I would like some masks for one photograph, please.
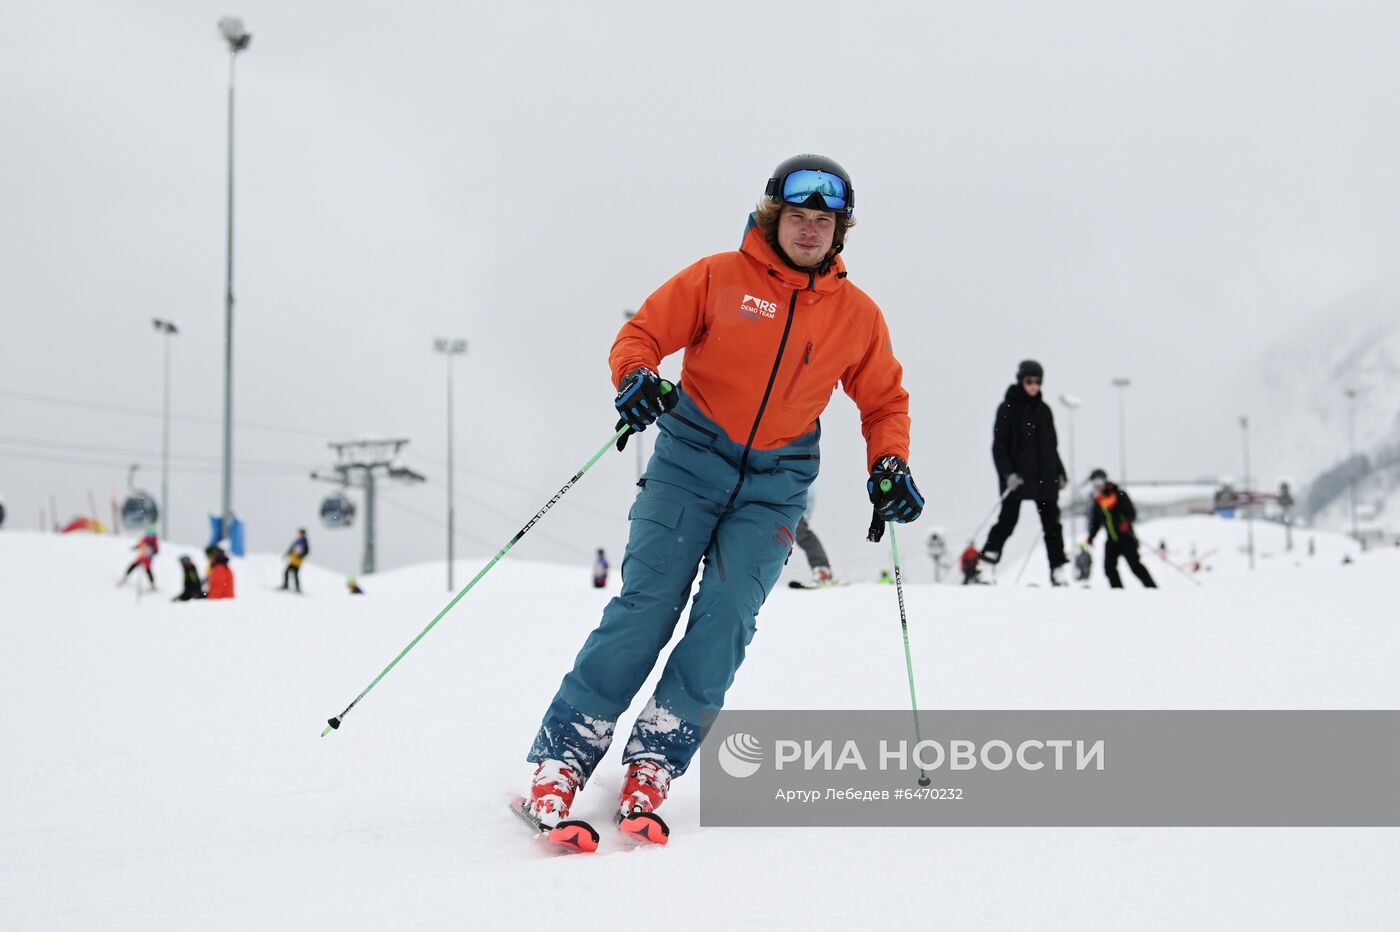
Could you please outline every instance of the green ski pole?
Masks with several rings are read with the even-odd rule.
[[[356,706],[439,621],[464,597],[563,496],[631,428],[623,425],[609,439],[511,539],[446,605],[432,620],[355,698],[340,714],[329,719],[321,734],[323,737],[338,729],[345,718]],[[668,394],[672,389],[671,383],[662,381],[661,394]]]
[[[899,608],[911,703],[913,713],[916,741],[922,743],[920,723],[905,606],[902,588],[902,575],[894,523],[889,521],[886,525],[890,535],[893,566]],[[931,780],[921,766],[918,784],[923,787],[930,786]],[[881,491],[888,492],[892,487],[892,482],[886,479],[881,481]]]

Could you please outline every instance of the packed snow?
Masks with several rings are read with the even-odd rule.
[[[173,605],[179,553],[198,550],[165,544],[156,564],[157,593],[114,584],[130,559],[131,539],[83,534],[1,533],[0,714],[0,926],[15,929],[514,929],[563,925],[678,928],[1400,928],[1400,833],[1393,829],[723,829],[698,826],[698,769],[677,782],[663,811],[674,829],[667,848],[628,849],[606,828],[598,855],[557,855],[540,846],[505,809],[530,772],[523,756],[556,685],[617,585],[594,591],[588,569],[506,558],[324,739],[319,732],[448,601],[442,564],[425,565],[359,578],[366,595],[348,596],[342,577],[309,564],[302,569],[303,595],[280,592],[281,561],[270,554],[235,561],[237,599]],[[1358,553],[1345,537],[1297,530],[1289,552],[1279,525],[1255,523],[1256,570],[1248,570],[1246,523],[1197,516],[1142,524],[1144,542],[1163,542],[1180,571],[1147,554],[1161,590],[1105,591],[1096,564],[1094,588],[1047,589],[1040,555],[1022,584],[974,587],[911,585],[905,591],[919,696],[928,715],[941,708],[1397,708],[1400,634],[1392,604],[1400,551]],[[729,699],[730,708],[907,708],[907,688],[894,587],[859,582],[837,590],[775,590]],[[576,804],[576,814],[605,827],[622,781],[615,747]],[[459,586],[484,564],[464,561],[456,569]],[[645,705],[649,682],[621,727]]]

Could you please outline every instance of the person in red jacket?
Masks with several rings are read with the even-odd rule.
[[[217,546],[211,546],[205,550],[210,564],[208,573],[206,598],[210,600],[235,598],[234,578],[227,553]]]
[[[631,512],[622,588],[584,644],[545,715],[527,759],[538,765],[522,810],[543,828],[557,825],[611,743],[619,718],[650,674],[675,627],[704,561],[685,634],[671,655],[622,753],[626,771],[617,817],[626,832],[653,832],[671,780],[685,772],[713,714],[720,709],[755,630],[755,619],[787,560],[819,466],[820,417],[838,384],[859,407],[870,475],[866,492],[882,520],[901,522],[917,519],[924,504],[910,473],[908,397],[884,317],[875,302],[849,280],[841,253],[854,218],[854,193],[848,173],[830,159],[805,154],[778,165],[737,250],[703,258],[662,285],[622,328],[609,355],[619,423],[639,432],[655,421],[660,432]],[[664,385],[657,372],[663,358],[684,350],[680,386]]]
[[[152,566],[152,561],[159,551],[158,539],[155,526],[148,525],[143,536],[132,549],[137,551],[137,555],[134,561],[129,565],[118,583],[118,587],[123,586],[132,572],[139,567],[143,568],[152,590],[156,589]]]
[[[968,546],[962,553],[960,557],[960,568],[963,574],[962,585],[967,585],[980,583],[980,553],[974,542],[969,542]]]

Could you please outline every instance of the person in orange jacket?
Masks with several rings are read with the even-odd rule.
[[[884,317],[875,302],[849,280],[841,253],[854,218],[854,192],[848,173],[829,158],[805,155],[784,161],[773,173],[738,249],[701,259],[663,284],[622,328],[609,354],[619,426],[638,433],[655,421],[660,432],[631,511],[621,593],[609,603],[548,708],[527,759],[538,765],[522,811],[542,827],[557,826],[611,742],[618,720],[650,674],[680,617],[703,559],[703,571],[684,636],[667,661],[654,694],[639,717],[622,756],[626,771],[617,817],[625,830],[645,835],[673,779],[685,772],[711,718],[720,708],[755,630],[755,619],[791,552],[819,461],[819,419],[839,384],[860,410],[869,474],[866,492],[882,520],[901,522],[917,519],[924,504],[910,473],[908,397]],[[684,350],[680,386],[664,386],[657,372],[662,359]]]
[[[205,550],[210,564],[208,573],[206,598],[210,600],[234,598],[234,579],[227,553],[217,546],[211,546]]]

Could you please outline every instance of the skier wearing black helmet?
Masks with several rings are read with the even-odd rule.
[[[1136,510],[1127,492],[1109,480],[1104,469],[1096,469],[1088,476],[1093,492],[1093,502],[1089,509],[1087,547],[1092,548],[1094,538],[1100,528],[1105,530],[1104,572],[1112,588],[1124,588],[1117,566],[1120,557],[1126,560],[1131,571],[1146,588],[1156,588],[1155,581],[1140,559],[1139,545],[1133,524],[1136,519]]]
[[[597,832],[568,815],[577,791],[591,778],[615,736],[621,736],[624,772],[616,819],[622,831],[643,842],[664,843],[669,831],[658,813],[673,780],[685,774],[754,637],[758,614],[791,553],[820,463],[822,437],[819,421],[838,384],[858,407],[869,475],[863,490],[883,522],[913,522],[924,505],[908,465],[910,434],[908,399],[885,319],[876,303],[848,279],[841,249],[853,219],[854,194],[849,175],[831,159],[808,155],[785,161],[773,172],[736,250],[706,257],[679,272],[652,294],[619,333],[610,355],[619,428],[642,431],[654,424],[659,434],[632,507],[620,594],[609,602],[548,706],[526,758],[537,766],[528,792],[516,803],[516,812],[559,844],[583,850],[596,849]],[[690,616],[631,732],[619,731],[619,720],[656,666],[689,600]],[[684,352],[680,385],[666,385],[656,373],[663,358]]]
[[[1033,501],[1041,518],[1052,586],[1067,585],[1063,536],[1059,513],[1058,495],[1067,483],[1066,473],[1057,449],[1057,438],[1052,411],[1040,395],[1045,370],[1036,360],[1028,359],[1019,363],[1015,382],[1007,390],[995,418],[992,452],[1003,500],[999,517],[989,534],[981,553],[982,559],[994,566],[1000,561],[1005,543],[1015,528],[1023,501]]]

